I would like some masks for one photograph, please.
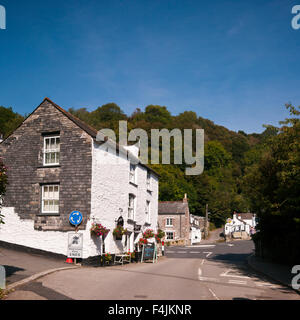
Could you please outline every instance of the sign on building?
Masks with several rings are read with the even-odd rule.
[[[82,258],[83,256],[83,234],[81,233],[77,233],[73,232],[75,233],[69,233],[68,236],[68,258]]]

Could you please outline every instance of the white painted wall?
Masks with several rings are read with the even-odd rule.
[[[107,149],[106,144],[100,145],[94,142],[93,149],[92,182],[91,215],[91,219],[96,222],[100,223],[111,230],[105,240],[105,244],[106,252],[115,253],[123,252],[129,250],[133,251],[134,247],[134,235],[132,234],[127,241],[127,247],[125,241],[126,237],[124,235],[122,241],[116,241],[113,236],[112,232],[116,225],[116,220],[121,214],[125,222],[123,227],[133,231],[133,224],[128,223],[127,219],[128,215],[129,193],[136,195],[135,210],[135,219],[137,224],[144,226],[146,219],[145,209],[147,199],[151,203],[150,207],[151,225],[143,228],[143,230],[150,228],[156,231],[157,227],[158,209],[158,179],[153,174],[151,178],[152,193],[147,192],[147,169],[140,165],[137,165],[136,174],[136,186],[129,183],[130,162],[127,160],[125,155],[119,156],[115,155],[112,148]],[[137,242],[143,233],[140,233],[135,240]],[[94,255],[92,251],[90,255]]]
[[[6,217],[4,218],[5,224],[0,226],[0,241],[4,241],[8,243],[15,244],[59,254],[67,255],[68,237],[68,232],[52,231],[40,231],[34,230],[34,220],[21,220],[13,208],[2,208],[2,214]],[[83,258],[86,258],[90,256],[90,235],[89,233],[90,225],[88,225],[86,230],[81,232],[84,236],[84,245]]]
[[[247,224],[245,224],[240,220],[238,219],[236,214],[234,214],[232,219],[230,223],[226,223],[224,229],[225,236],[226,235],[228,235],[232,233],[233,232],[246,231],[249,235],[251,227],[255,228],[256,226],[256,221],[254,216],[253,219],[248,219],[242,220]]]
[[[200,243],[202,238],[201,233],[201,232],[200,228],[191,227],[191,244]]]

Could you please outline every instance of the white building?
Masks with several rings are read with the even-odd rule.
[[[232,219],[228,219],[226,224],[225,225],[224,230],[225,236],[229,236],[235,232],[245,232],[249,235],[251,235],[251,232],[254,232],[257,223],[256,216],[255,214],[249,213],[234,213]]]
[[[192,215],[190,215],[191,236],[191,244],[196,244],[201,242],[202,238],[202,232],[204,232],[205,218],[203,217]]]

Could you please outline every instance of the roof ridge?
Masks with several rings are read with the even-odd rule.
[[[50,103],[62,112],[72,121],[93,137],[96,137],[98,132],[97,130],[69,112],[64,109],[47,97],[46,96],[41,104],[47,101]],[[87,129],[89,130],[86,130]]]

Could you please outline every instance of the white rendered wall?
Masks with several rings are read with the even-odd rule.
[[[14,210],[14,208],[3,208],[1,212],[4,216],[5,225],[0,225],[0,241],[4,241],[8,243],[15,244],[58,254],[67,255],[68,237],[68,233],[59,231],[40,231],[34,230],[34,220],[21,220],[18,215]],[[84,236],[84,243],[83,258],[88,258],[90,255],[90,248],[93,248],[94,246],[90,237],[90,225],[89,222],[85,231],[80,231]],[[93,254],[96,250],[92,250]]]
[[[122,241],[116,241],[113,236],[112,232],[116,225],[116,220],[121,214],[125,222],[123,227],[133,231],[133,224],[127,223],[129,199],[130,192],[136,196],[135,209],[135,220],[138,225],[143,225],[143,230],[150,228],[156,231],[157,227],[158,207],[158,180],[153,174],[151,178],[152,193],[147,192],[147,169],[137,164],[136,173],[136,186],[129,183],[129,177],[130,163],[124,155],[120,157],[114,154],[112,148],[107,151],[106,144],[100,145],[94,142],[93,152],[91,210],[91,220],[100,223],[111,230],[105,240],[105,246],[106,252],[115,253],[124,252],[130,248],[133,249],[133,243],[134,239],[133,235],[130,237],[131,245],[125,245],[125,235]],[[146,205],[146,200],[150,201],[150,205],[151,225],[144,227],[146,219],[145,209]],[[134,241],[138,241],[142,233],[140,233]],[[90,254],[93,255],[92,248]]]

